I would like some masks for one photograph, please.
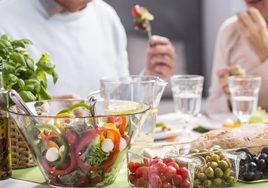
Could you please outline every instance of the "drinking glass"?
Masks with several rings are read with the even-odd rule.
[[[197,115],[200,111],[201,105],[202,94],[204,78],[203,76],[195,75],[175,75],[171,77],[171,81],[173,96],[175,111],[178,115],[180,119],[181,117],[185,122],[183,127],[184,129],[184,134],[183,138],[186,142],[187,141],[191,138],[190,133],[192,129],[192,127],[189,123],[193,117]]]
[[[232,76],[228,78],[228,82],[229,88],[231,94],[232,110],[234,115],[240,120],[241,124],[248,124],[248,122],[250,118],[255,112],[257,108],[258,101],[258,97],[261,84],[261,77],[255,76]]]

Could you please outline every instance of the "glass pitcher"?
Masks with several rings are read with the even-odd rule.
[[[131,76],[109,77],[101,78],[100,82],[101,86],[100,90],[91,92],[89,93],[89,97],[98,93],[104,101],[113,99],[114,100],[123,100],[141,102],[145,103],[151,106],[151,109],[147,118],[141,129],[137,138],[132,147],[132,148],[136,148],[147,147],[152,146],[154,139],[154,133],[158,108],[159,103],[163,93],[165,87],[167,83],[158,77],[151,76],[129,75]],[[118,109],[115,109],[111,106],[106,106],[106,113],[120,113],[120,111],[124,111],[124,105],[115,107]],[[135,110],[135,106],[133,106],[133,110]]]

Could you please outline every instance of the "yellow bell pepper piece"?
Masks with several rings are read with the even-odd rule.
[[[63,123],[59,123],[58,118],[54,118],[54,126],[55,126],[61,130],[62,131],[64,131],[64,128]],[[56,115],[56,117],[74,117],[74,115],[67,113],[64,113]]]
[[[52,147],[54,147],[58,149],[59,151],[59,149],[58,145],[54,142],[50,140],[47,140],[47,145],[46,149],[48,149]]]
[[[106,123],[101,127],[108,127],[113,129],[117,131],[120,136],[120,133],[118,129],[117,129],[113,123]],[[107,138],[111,138],[109,139],[114,140],[114,135],[111,131],[107,131]],[[103,134],[103,131],[100,136],[100,139],[102,142],[105,138]]]

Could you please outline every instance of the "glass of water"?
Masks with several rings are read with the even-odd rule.
[[[190,140],[190,131],[192,130],[192,126],[189,124],[192,118],[197,115],[200,111],[201,105],[202,94],[204,78],[203,76],[195,75],[175,75],[171,77],[171,81],[173,96],[175,112],[177,113],[179,118],[181,118],[185,121],[184,126],[184,141],[187,141],[187,136]]]
[[[250,118],[255,112],[257,108],[258,101],[258,97],[261,84],[261,77],[255,76],[232,76],[228,78],[228,82],[229,88],[231,94],[232,108],[233,114],[240,120],[241,124],[248,124],[248,122]]]

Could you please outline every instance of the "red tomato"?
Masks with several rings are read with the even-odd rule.
[[[132,13],[134,17],[138,17],[140,14],[140,6],[139,5],[135,5],[132,9]]]
[[[165,182],[164,184],[163,182],[162,188],[172,188],[173,187],[171,183],[167,182]]]
[[[144,167],[140,167],[136,169],[135,174],[137,177],[142,177],[140,176],[149,177],[149,167],[143,166]]]
[[[182,168],[180,168],[177,172],[177,174],[181,175],[184,180],[188,178],[189,176],[188,170],[184,167]]]
[[[92,178],[90,178],[90,182],[96,184],[101,182],[102,180],[102,176],[96,176]]]
[[[167,166],[166,168],[165,175],[169,178],[173,178],[171,177],[175,176],[177,171],[176,170],[173,166]]]
[[[154,157],[151,161],[150,159],[150,166],[151,166],[159,162],[160,158],[161,157],[156,157],[158,156]]]
[[[166,167],[166,164],[165,164],[161,162],[158,163],[156,163],[156,164],[152,166],[151,170],[152,172],[150,173],[155,173],[159,175],[161,173],[165,173],[167,165]]]
[[[167,164],[167,166],[171,166],[175,168],[177,172],[179,169],[179,165],[178,164],[174,162],[171,162]]]
[[[143,160],[144,162],[144,166],[149,166],[149,160],[144,158]]]
[[[162,173],[160,173],[159,176],[162,182],[165,182],[167,179],[167,177]]]
[[[144,187],[142,186],[148,184],[148,180],[146,180],[142,178],[136,178],[135,181],[134,185],[136,186],[134,187]]]
[[[135,182],[136,177],[135,174],[129,174],[129,180],[131,184],[134,184]]]
[[[131,161],[128,166],[128,167],[130,171],[130,172],[134,173],[137,169],[138,167],[139,169],[140,163]]]
[[[191,185],[190,182],[189,182],[185,180],[183,180],[180,185],[180,188],[190,188]]]
[[[170,157],[168,158],[163,159],[163,163],[167,164],[171,162],[174,162],[174,160]]]
[[[125,140],[127,144],[127,146],[130,146],[130,137],[127,135],[125,134],[121,136],[124,140],[125,138]]]
[[[70,161],[64,161],[64,163],[63,164],[59,166],[61,170],[63,170],[67,169],[70,165]]]
[[[76,132],[74,131],[69,131],[69,133],[68,131],[66,135],[68,143],[72,144],[76,144],[78,139],[78,136]]]
[[[90,177],[88,176],[85,176],[78,178],[77,182],[75,184],[76,187],[86,187],[88,184],[90,180]]]
[[[178,187],[179,187],[182,181],[183,181],[183,177],[182,179],[181,175],[176,175],[174,176],[173,177],[173,181],[175,186]]]
[[[162,182],[160,178],[157,174],[152,174],[150,177],[151,188],[161,188],[162,184]]]
[[[69,124],[73,121],[70,119],[65,119],[64,122],[68,124]]]

